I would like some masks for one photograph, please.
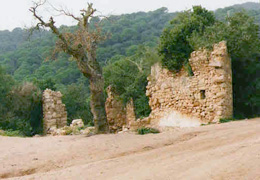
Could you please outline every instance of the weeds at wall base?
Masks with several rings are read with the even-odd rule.
[[[143,135],[151,133],[154,134],[160,133],[160,131],[156,129],[152,128],[147,128],[144,127],[137,129],[137,133],[140,135]]]

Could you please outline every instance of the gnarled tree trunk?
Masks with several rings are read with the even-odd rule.
[[[45,22],[37,13],[37,8],[43,5],[47,1],[45,0],[43,2],[35,3],[35,6],[30,9],[34,17],[38,20],[38,24],[36,25],[36,29],[39,29],[41,27],[46,27],[51,29],[54,34],[58,37],[59,41],[56,42],[56,47],[57,51],[63,51],[68,54],[75,58],[79,69],[85,77],[89,79],[90,84],[91,98],[91,111],[93,115],[94,119],[95,128],[97,133],[105,133],[109,130],[106,117],[105,105],[104,84],[104,80],[102,74],[102,69],[96,59],[96,51],[98,42],[103,39],[100,29],[97,24],[95,29],[90,30],[89,25],[90,20],[94,15],[97,9],[93,9],[92,4],[88,4],[87,9],[81,10],[81,17],[77,17],[63,10],[59,10],[66,15],[71,17],[78,22],[78,28],[76,32],[70,33],[62,33],[55,25],[55,21],[51,16],[49,21]]]
[[[90,101],[91,107],[91,111],[93,115],[94,120],[95,128],[98,133],[103,133],[108,132],[108,126],[106,116],[105,105],[104,86],[104,80],[102,76],[98,75],[93,75],[89,80],[90,84],[91,98],[91,103]]]
[[[90,75],[89,79],[91,96],[91,101],[90,103],[91,107],[91,111],[93,115],[95,128],[97,133],[105,133],[109,130],[107,122],[105,107],[105,103],[104,84],[104,80],[103,76],[102,69],[96,59],[96,47],[93,43],[89,48],[87,56],[88,58],[88,64],[92,72]]]

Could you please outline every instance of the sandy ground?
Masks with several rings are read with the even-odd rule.
[[[134,180],[142,179],[146,180],[157,179],[171,180],[176,179],[198,180],[211,179],[232,179],[236,180],[241,179],[256,180],[260,179],[260,118],[248,120],[215,125],[203,126],[196,128],[175,129],[165,132],[159,134],[139,135],[127,133],[123,134],[103,135],[98,135],[90,137],[78,136],[48,137],[20,138],[0,137],[0,179],[10,178],[13,179],[45,179],[49,180],[56,179],[79,179],[95,180],[102,179]]]

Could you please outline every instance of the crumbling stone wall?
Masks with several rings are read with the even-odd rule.
[[[133,100],[132,97],[128,103],[127,102],[126,109],[126,124],[127,122],[126,126],[129,130],[134,131],[138,129],[139,128],[144,127],[148,125],[150,123],[148,118],[140,119],[136,119],[135,113],[134,102],[133,104]]]
[[[149,117],[151,124],[157,126],[178,126],[182,127],[193,126],[198,126],[202,123],[218,122],[220,118],[228,118],[233,116],[232,81],[231,62],[227,50],[226,42],[220,42],[219,44],[215,44],[212,51],[202,50],[193,52],[189,60],[194,75],[190,77],[184,67],[179,73],[175,74],[166,69],[162,68],[160,64],[155,64],[151,70],[151,74],[148,78],[147,92],[146,93],[149,98],[149,104],[152,111]]]
[[[56,92],[49,89],[46,89],[43,93],[43,121],[44,133],[47,134],[52,128],[56,129],[57,128],[61,128],[67,125],[67,114],[65,106],[62,102],[61,97],[62,99],[62,95],[60,91]]]
[[[119,96],[115,93],[112,87],[113,86],[108,86],[106,90],[108,96],[105,103],[105,107],[107,116],[107,121],[109,125],[110,132],[116,132],[121,131],[123,126],[126,125],[126,111],[123,104],[122,100],[120,100]]]
[[[134,99],[130,99],[128,103],[125,106],[122,101],[117,94],[116,94],[111,86],[108,86],[107,90],[106,88],[107,94],[108,96],[106,100],[105,107],[107,115],[107,119],[109,126],[110,132],[114,132],[113,133],[126,130],[126,129],[134,131],[141,127],[143,127],[149,124],[149,123],[148,119],[138,119],[136,120],[135,110],[133,100]]]

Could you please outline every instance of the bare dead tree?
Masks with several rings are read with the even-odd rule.
[[[52,16],[47,22],[38,14],[37,9],[44,4],[46,1],[35,2],[33,7],[29,9],[38,22],[34,29],[49,28],[58,38],[55,48],[54,53],[62,51],[72,56],[76,61],[79,69],[84,76],[89,79],[90,84],[91,100],[91,109],[94,119],[95,128],[97,133],[108,133],[108,126],[106,116],[105,106],[104,85],[104,81],[102,73],[102,69],[98,62],[97,63],[96,54],[97,46],[99,42],[106,38],[102,36],[100,26],[96,25],[96,27],[91,29],[89,26],[90,19],[95,16],[94,15],[97,10],[93,8],[93,4],[88,4],[87,9],[81,10],[81,16],[78,17],[74,15],[63,10],[58,11],[63,14],[72,18],[78,22],[77,29],[76,31],[72,33],[68,32],[64,33],[59,31]]]

